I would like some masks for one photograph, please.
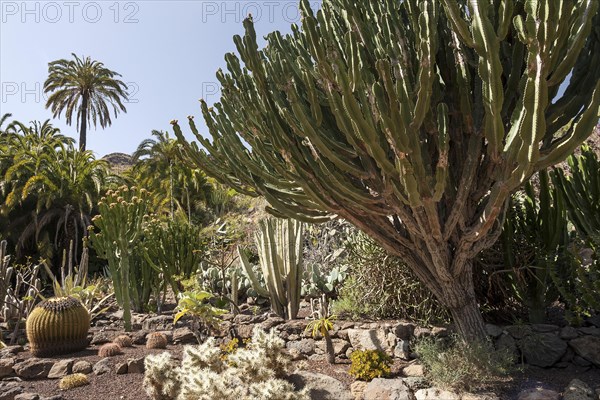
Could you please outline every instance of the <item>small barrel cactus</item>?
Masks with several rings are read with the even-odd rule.
[[[88,344],[87,334],[90,326],[90,314],[83,304],[74,297],[57,297],[41,301],[32,311],[26,321],[26,331],[31,353],[37,357],[46,357],[74,352],[84,349]]]
[[[67,390],[82,386],[89,384],[89,379],[85,374],[79,373],[67,375],[60,379],[58,387],[62,390]]]
[[[168,340],[165,334],[158,332],[154,332],[147,335],[146,348],[151,349],[162,349],[166,348],[168,341]]]
[[[123,353],[121,347],[116,343],[106,343],[99,348],[98,353],[99,356],[104,358],[105,357],[111,357],[122,354]]]
[[[121,347],[132,347],[133,345],[133,340],[127,335],[120,335],[115,338],[112,342],[117,344]]]

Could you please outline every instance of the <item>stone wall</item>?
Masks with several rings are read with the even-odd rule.
[[[577,327],[542,324],[530,324],[503,326],[486,325],[487,333],[494,342],[497,348],[507,349],[515,354],[518,361],[541,367],[566,368],[571,363],[581,367],[600,368],[600,315],[586,321],[585,326]],[[424,328],[408,322],[396,321],[360,322],[337,320],[331,333],[336,356],[340,358],[348,358],[351,352],[357,349],[375,349],[384,351],[394,357],[409,360],[417,356],[411,352],[411,344],[423,337],[445,337],[451,332],[445,327]],[[305,329],[310,320],[302,319],[286,321],[273,314],[253,315],[247,310],[237,315],[226,315],[218,336],[224,341],[229,337],[237,336],[243,339],[251,337],[253,328],[258,325],[267,330],[274,328],[286,342],[291,354],[298,359],[322,355],[325,351],[324,340],[314,339]],[[171,316],[164,316],[146,318],[137,325],[143,330],[137,334],[159,330],[166,331],[175,343],[195,343],[195,338],[187,327],[173,327]]]
[[[515,354],[516,359],[535,366],[565,368],[571,363],[583,367],[600,367],[600,316],[588,320],[587,326],[575,328],[570,326],[562,327],[555,325],[543,324],[499,326],[488,324],[486,329],[497,348],[507,349]],[[394,357],[408,360],[416,357],[411,350],[411,343],[425,336],[442,337],[449,335],[449,330],[443,327],[423,328],[411,323],[398,321],[364,322],[356,322],[339,320],[335,322],[334,329],[331,333],[335,351],[337,357],[346,358],[356,349],[382,350]],[[313,339],[310,332],[306,332],[306,327],[310,320],[299,320],[286,321],[272,314],[264,315],[254,315],[240,314],[235,316],[227,316],[219,335],[223,338],[234,336],[249,338],[254,327],[258,325],[267,330],[274,327],[286,342],[293,356],[299,359],[325,354],[324,340]],[[183,332],[175,330],[174,337],[183,336]],[[145,327],[151,328],[150,324],[146,320]]]

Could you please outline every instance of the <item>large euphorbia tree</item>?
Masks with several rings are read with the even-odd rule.
[[[600,92],[600,23],[597,0],[385,0],[381,1],[325,0],[316,15],[305,0],[301,0],[302,24],[285,37],[277,31],[267,36],[267,46],[259,51],[252,19],[245,19],[246,36],[233,38],[240,56],[226,54],[228,73],[217,72],[222,86],[222,98],[211,109],[202,101],[202,111],[213,140],[202,139],[190,117],[191,128],[206,151],[186,142],[176,121],[173,125],[189,156],[207,172],[243,191],[265,195],[274,214],[317,222],[335,216],[350,221],[404,261],[450,311],[463,339],[484,339],[485,330],[474,292],[471,260],[481,250],[491,245],[500,233],[509,195],[533,174],[566,158],[591,132],[599,116]],[[566,80],[564,94],[558,90]]]

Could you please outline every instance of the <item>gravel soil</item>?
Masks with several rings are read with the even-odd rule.
[[[26,391],[39,394],[43,396],[62,395],[65,400],[87,400],[148,399],[142,387],[143,374],[127,374],[117,375],[114,371],[114,365],[125,362],[130,358],[137,358],[152,354],[160,353],[166,350],[155,349],[147,349],[142,345],[123,349],[123,354],[110,358],[111,372],[97,377],[93,372],[87,375],[90,381],[89,385],[65,391],[58,389],[59,379],[51,380],[25,381]],[[91,346],[80,352],[53,358],[54,360],[71,359],[78,361],[84,360],[94,364],[102,358],[97,355],[98,346]],[[168,346],[167,350],[176,355],[181,355],[182,346]]]
[[[137,346],[130,348],[124,348],[124,354],[110,358],[112,372],[98,376],[93,373],[89,374],[90,384],[86,386],[65,391],[58,389],[58,380],[50,380],[28,381],[23,382],[26,392],[38,393],[42,396],[62,395],[64,400],[148,400],[142,386],[143,374],[129,374],[117,375],[114,371],[114,366],[131,358],[141,357],[150,354],[156,354],[166,350],[157,349],[149,350],[142,346]],[[522,370],[515,373],[510,381],[501,384],[492,391],[500,395],[502,400],[516,400],[519,393],[523,390],[536,387],[543,387],[561,393],[572,379],[577,378],[585,382],[592,388],[600,387],[600,371],[596,368],[572,367],[564,369],[553,368],[549,369],[533,367],[526,367]],[[335,365],[330,365],[324,360],[306,360],[298,362],[298,367],[304,370],[321,373],[334,377],[349,386],[355,379],[347,373],[350,367],[350,360],[338,359]],[[84,351],[64,356],[52,358],[56,360],[73,357],[76,361],[85,360],[93,364],[101,359],[96,354],[98,346],[91,346]],[[402,377],[400,370],[408,364],[397,360],[392,367],[392,377]],[[177,358],[181,358],[183,345],[171,345],[166,348]],[[28,357],[28,353],[20,353],[20,358]]]

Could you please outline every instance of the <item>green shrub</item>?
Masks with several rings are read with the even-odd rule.
[[[388,376],[390,372],[391,358],[384,352],[377,350],[356,350],[350,355],[351,362],[351,366],[349,370],[350,374],[359,380],[370,381],[375,378]]]
[[[348,272],[348,277],[340,290],[339,299],[333,303],[333,313],[354,318],[367,316],[371,318],[407,318],[413,321],[426,324],[431,323],[447,322],[449,318],[448,312],[443,308],[430,292],[402,262],[398,257],[388,255],[384,249],[363,233],[355,232],[348,237],[347,246],[348,254],[346,261],[349,267]]]
[[[444,342],[430,338],[426,338],[415,344],[415,350],[425,368],[426,378],[436,386],[444,389],[465,390],[481,389],[501,380],[510,373],[514,365],[514,357],[510,352],[502,350],[494,350],[490,343],[476,343],[466,344],[460,341],[455,337],[451,337],[448,341]]]

